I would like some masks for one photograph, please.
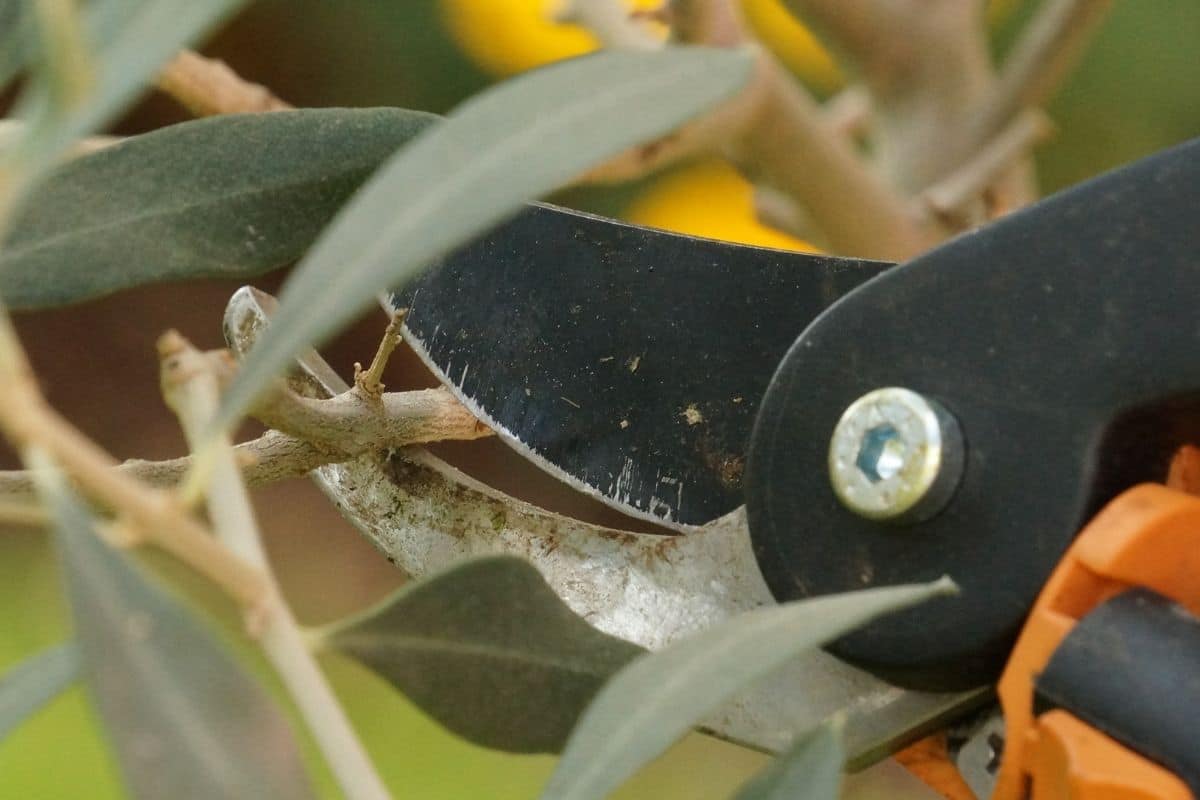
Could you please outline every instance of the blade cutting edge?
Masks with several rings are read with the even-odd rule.
[[[887,268],[889,264],[753,247],[668,233],[543,204],[533,204],[517,218],[443,260],[391,299],[394,308],[408,308],[404,337],[430,368],[511,446],[556,477],[626,513],[685,531],[724,515],[742,503],[741,476],[750,433],[760,399],[778,363],[800,332],[829,305]]]

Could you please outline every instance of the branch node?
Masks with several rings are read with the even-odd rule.
[[[207,58],[189,50],[183,50],[162,69],[156,80],[158,88],[172,97],[196,116],[208,116],[233,113],[256,113],[291,109],[290,105],[278,98],[265,87],[245,80],[222,61]]]
[[[646,17],[632,14],[620,0],[567,0],[552,18],[555,22],[579,25],[588,28],[605,47],[644,50],[657,48],[661,43],[658,37],[645,27],[643,21]]]
[[[119,518],[111,521],[101,521],[96,524],[96,529],[101,538],[113,547],[121,549],[132,549],[147,543],[149,537],[127,518]]]
[[[243,613],[243,623],[247,636],[256,641],[260,641],[271,624],[274,618],[277,599],[270,590],[264,589],[262,596],[258,601],[245,605]]]
[[[1054,127],[1046,114],[1037,109],[1029,109],[1019,115],[1004,129],[976,153],[974,157],[945,178],[922,193],[921,199],[929,210],[950,228],[964,229],[1006,212],[1007,208],[986,202],[988,191],[1004,173],[1028,154],[1031,149],[1054,132]]]
[[[354,381],[356,390],[366,399],[378,404],[382,397],[385,385],[382,381],[383,372],[392,353],[401,340],[400,332],[407,309],[398,310],[389,322],[375,355],[369,367],[364,371],[360,363],[354,362]]]

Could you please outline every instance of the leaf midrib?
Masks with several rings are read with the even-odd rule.
[[[333,643],[339,647],[352,650],[365,650],[391,655],[399,651],[403,655],[405,651],[426,652],[437,652],[470,657],[483,657],[503,661],[510,661],[524,665],[534,665],[558,670],[580,676],[604,678],[616,671],[589,670],[581,664],[557,660],[551,655],[515,650],[479,642],[468,642],[407,634],[382,636],[366,634],[344,635],[335,636]]]
[[[0,249],[0,263],[28,256],[41,250],[52,247],[66,240],[89,236],[125,226],[139,223],[147,220],[162,219],[189,213],[205,207],[218,206],[231,202],[286,190],[327,180],[332,176],[343,175],[370,164],[364,161],[349,169],[333,170],[328,173],[303,180],[284,181],[256,187],[249,187],[230,193],[208,195],[201,199],[135,213],[102,222],[75,228],[19,246]],[[386,162],[386,157],[377,163]]]
[[[775,629],[806,628],[812,626],[813,620],[793,618],[782,620],[773,615],[762,617],[735,631],[709,651],[705,658],[690,658],[666,675],[650,701],[631,709],[623,724],[606,739],[606,749],[611,754],[621,754],[627,750],[629,741],[646,727],[652,728],[652,721],[662,706],[661,700],[676,696],[696,675],[712,669],[713,653],[719,651],[723,656],[732,650],[739,650],[749,641],[759,638],[761,632]],[[789,660],[804,652],[815,649],[841,631],[854,628],[862,621],[886,612],[888,608],[898,609],[920,597],[920,592],[914,592],[912,596],[903,600],[895,599],[889,604],[871,605],[869,611],[854,610],[846,612],[845,617],[820,635],[809,637],[806,642],[790,650],[783,656],[773,656],[758,663],[758,674],[763,674],[762,663],[772,664],[766,671],[773,669],[776,662]],[[593,783],[597,777],[612,769],[612,757],[593,758],[576,773],[577,777],[569,785],[577,790]]]

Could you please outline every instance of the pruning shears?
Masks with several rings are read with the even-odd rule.
[[[961,774],[978,797],[1182,798],[1200,796],[1200,748],[1192,731],[1200,705],[1200,504],[1190,493],[1200,431],[1200,147],[1199,139],[1082,184],[900,265],[750,247],[667,233],[541,204],[450,256],[386,302],[405,311],[405,339],[447,386],[517,452],[566,482],[625,512],[675,530],[675,537],[608,531],[508,503],[422,450],[406,451],[322,469],[321,480],[348,516],[408,571],[419,575],[472,552],[510,550],[530,557],[569,604],[600,628],[654,648],[755,605],[951,575],[962,595],[913,608],[847,636],[744,697],[706,727],[729,738],[772,750],[836,710],[845,714],[851,763],[863,764],[947,726]],[[269,315],[268,299],[243,289],[226,316],[234,340]],[[420,509],[449,492],[479,520],[446,531]],[[335,393],[345,385],[312,355],[304,363],[313,392]]]

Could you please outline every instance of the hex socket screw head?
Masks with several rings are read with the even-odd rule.
[[[908,524],[924,521],[936,515],[952,497],[961,477],[964,463],[964,442],[958,423],[939,403],[905,388],[887,387],[867,393],[848,406],[835,427],[830,443],[828,460],[831,485],[840,502],[852,512],[869,519]]]

